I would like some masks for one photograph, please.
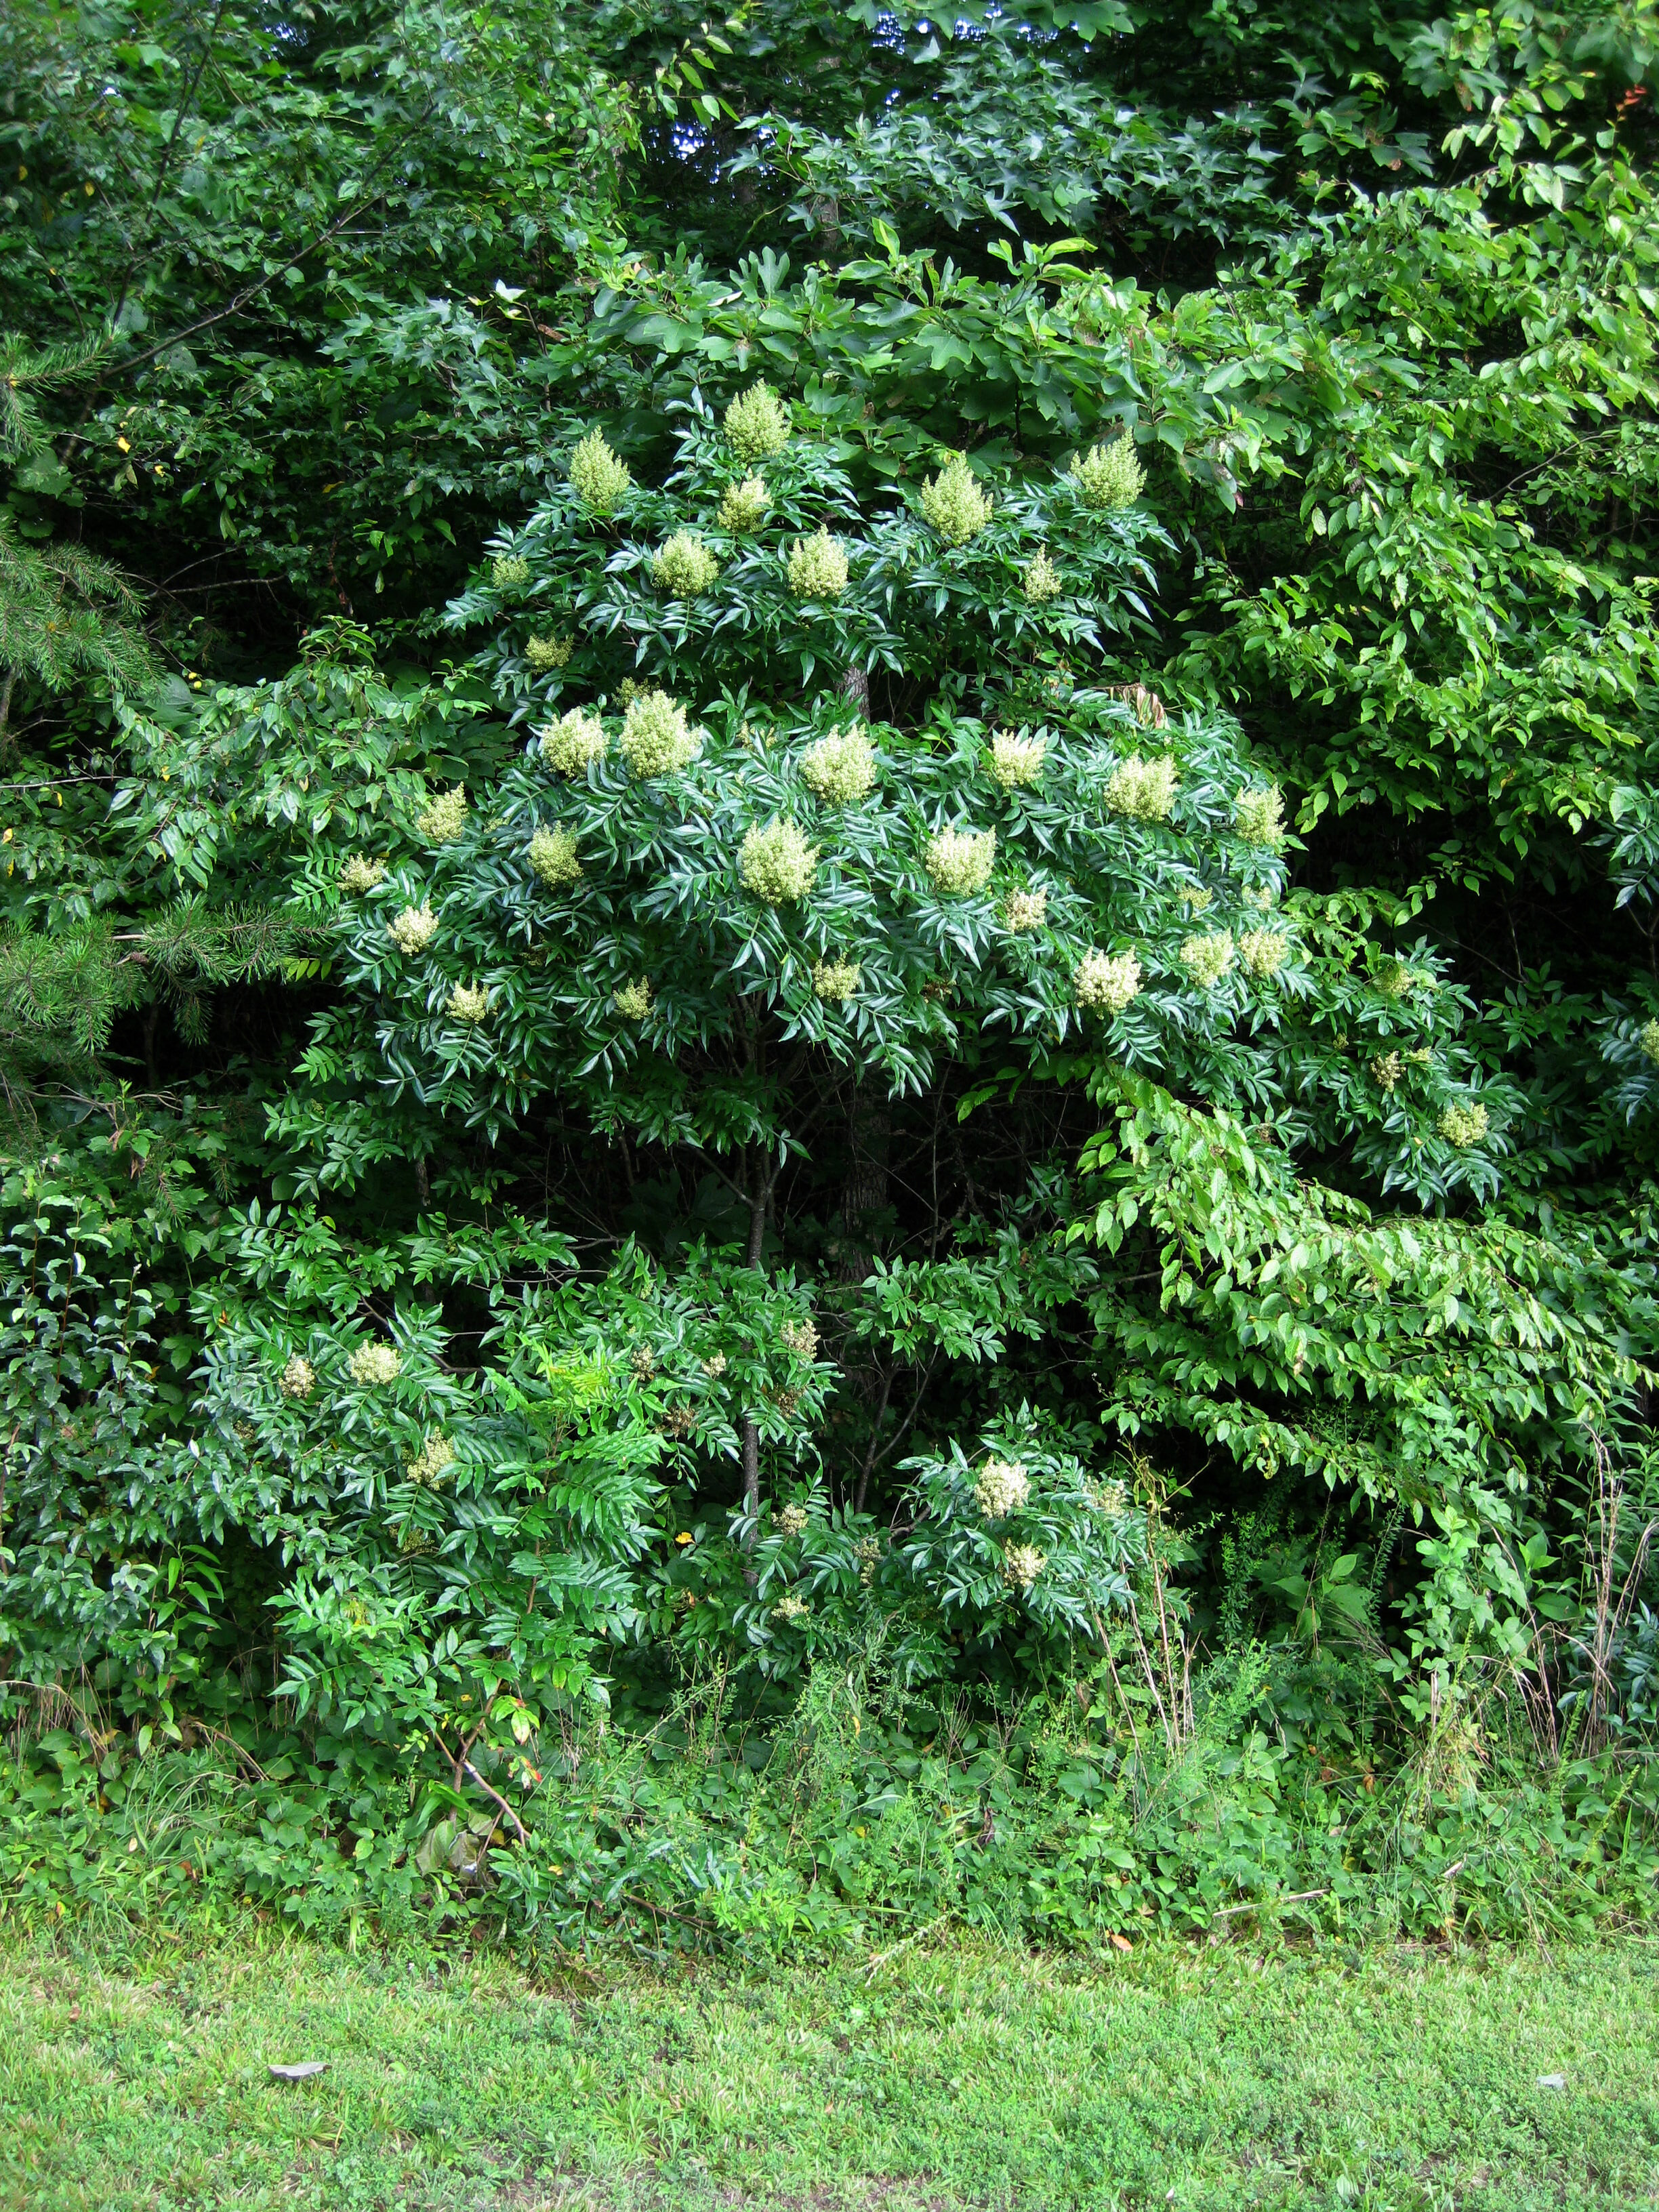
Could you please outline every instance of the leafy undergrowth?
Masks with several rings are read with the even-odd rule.
[[[607,1729],[547,1747],[532,1788],[481,1749],[459,1790],[427,1759],[351,1739],[251,1736],[259,1756],[228,1735],[137,1758],[125,1736],[52,1730],[0,1765],[0,1929],[52,1931],[69,1922],[106,1942],[127,1942],[135,1929],[239,1923],[251,1908],[296,1932],[360,1941],[503,1945],[522,1965],[573,1956],[587,1963],[691,1950],[730,1966],[842,1959],[942,1931],[1058,1949],[1237,1926],[1300,1926],[1329,1941],[1580,1939],[1652,1918],[1659,1865],[1651,1762],[1607,1756],[1545,1765],[1490,1742],[1480,1771],[1424,1748],[1389,1776],[1349,1759],[1342,1769],[1250,1723],[1200,1732],[1179,1757],[1134,1767],[1055,1704],[1034,1703],[1006,1723],[962,1710],[927,1738],[847,1705],[846,1686],[822,1676],[769,1737],[690,1696],[643,1732]]]
[[[1659,2119],[1651,2031],[1659,1951],[1639,1938],[1564,1953],[1266,1948],[1249,1943],[1157,1942],[1087,1966],[956,1945],[811,1971],[744,1974],[686,1958],[665,1977],[625,1969],[535,1981],[498,1958],[437,1959],[414,1948],[362,1957],[246,1928],[229,1942],[184,1935],[101,1965],[74,1935],[14,1949],[0,1977],[0,2195],[9,2212],[285,2207],[285,2211],[512,2208],[905,2208],[1371,2207],[1372,2212],[1648,2203],[1659,2183]],[[301,2083],[273,2081],[270,2063],[325,2060],[327,2071]]]

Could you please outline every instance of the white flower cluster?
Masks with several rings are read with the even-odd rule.
[[[1650,1019],[1642,1026],[1638,1036],[1638,1047],[1644,1056],[1655,1064],[1659,1064],[1659,1019]]]
[[[744,885],[767,904],[775,906],[797,901],[811,891],[816,877],[819,848],[810,845],[797,823],[775,817],[765,827],[752,823],[744,836],[739,855],[739,872]]]
[[[429,842],[442,844],[456,841],[463,833],[469,807],[465,785],[458,785],[429,802],[417,817],[416,829]]]
[[[1180,896],[1190,912],[1198,913],[1207,910],[1213,902],[1213,893],[1209,888],[1202,885],[1189,885],[1182,887]]]
[[[652,987],[648,978],[641,978],[617,988],[613,996],[613,1003],[617,1012],[629,1020],[643,1020],[649,1012],[653,998]]]
[[[1385,1094],[1391,1094],[1403,1079],[1404,1068],[1401,1054],[1396,1050],[1373,1056],[1370,1064],[1372,1075],[1379,1087]]]
[[[1235,945],[1231,933],[1225,931],[1188,937],[1181,944],[1180,961],[1197,983],[1206,989],[1213,988],[1228,973],[1235,961]]]
[[[531,570],[529,562],[520,555],[497,556],[491,563],[491,580],[496,590],[507,590],[523,587],[531,581]]]
[[[775,1519],[779,1534],[787,1540],[796,1540],[804,1535],[808,1526],[809,1516],[805,1507],[798,1504],[791,1504],[780,1510]]]
[[[955,547],[969,542],[988,526],[994,504],[981,489],[964,458],[957,456],[934,477],[925,482],[919,500],[925,520],[945,544]]]
[[[811,538],[799,539],[791,547],[787,558],[787,578],[792,593],[800,599],[834,600],[841,598],[848,587],[849,574],[846,555],[842,544],[822,526]]]
[[[1003,1561],[1003,1576],[1009,1586],[1024,1594],[1036,1583],[1047,1562],[1045,1554],[1035,1547],[1010,1544],[1004,1547]]]
[[[817,1358],[819,1346],[819,1334],[815,1323],[808,1318],[799,1322],[787,1322],[779,1328],[779,1338],[784,1346],[803,1360],[810,1363]]]
[[[1282,794],[1276,785],[1250,788],[1240,793],[1235,804],[1235,825],[1243,842],[1254,848],[1279,850],[1285,842]]]
[[[948,896],[969,896],[985,889],[994,866],[997,842],[995,830],[975,831],[950,828],[930,838],[924,854],[925,868],[938,891]]]
[[[413,957],[423,951],[436,933],[437,919],[428,903],[423,903],[419,909],[408,906],[388,924],[388,933],[398,948],[405,957]]]
[[[384,1386],[394,1382],[401,1373],[401,1357],[394,1346],[382,1342],[368,1342],[361,1346],[353,1353],[349,1363],[349,1370],[352,1381],[366,1387]]]
[[[569,480],[580,501],[591,513],[603,517],[611,515],[631,487],[631,472],[612,451],[602,433],[595,428],[574,448],[570,463]]]
[[[746,464],[768,458],[783,449],[791,434],[787,407],[776,392],[763,380],[733,399],[725,411],[724,426],[727,440],[739,460]]]
[[[772,1618],[786,1624],[792,1624],[805,1619],[810,1613],[810,1606],[794,1593],[788,1593],[772,1607]]]
[[[407,1464],[406,1472],[410,1480],[421,1487],[438,1487],[446,1471],[453,1462],[456,1456],[453,1444],[441,1434],[423,1440],[422,1450]]]
[[[1074,994],[1079,1007],[1115,1016],[1123,1012],[1139,994],[1141,987],[1141,967],[1137,957],[1132,951],[1114,957],[1096,947],[1085,953],[1074,975]]]
[[[590,762],[604,759],[609,745],[599,718],[586,710],[574,709],[566,713],[556,723],[546,725],[538,733],[538,749],[544,763],[556,772],[569,777],[584,775]]]
[[[1000,1519],[1024,1507],[1029,1501],[1030,1486],[1027,1470],[1022,1463],[1002,1462],[992,1456],[984,1463],[975,1481],[974,1495],[981,1515],[988,1519]]]
[[[1012,934],[1027,934],[1041,927],[1046,919],[1047,888],[1039,887],[1030,890],[1016,890],[1009,894],[1004,907],[1004,921]]]
[[[1285,963],[1289,955],[1288,939],[1279,931],[1264,928],[1242,933],[1237,944],[1238,957],[1248,972],[1261,981],[1274,975]]]
[[[1133,504],[1141,495],[1146,479],[1137,459],[1132,437],[1127,433],[1111,445],[1097,445],[1085,456],[1073,455],[1070,471],[1085,505],[1098,510],[1119,509]]]
[[[582,874],[574,832],[567,827],[538,826],[531,838],[528,854],[532,869],[542,883],[552,889],[579,882]]]
[[[451,992],[447,1001],[447,1011],[453,1018],[475,1026],[483,1024],[488,1017],[492,995],[487,987],[457,984]]]
[[[874,784],[877,757],[866,727],[856,723],[843,730],[833,732],[814,741],[802,756],[800,765],[803,778],[819,798],[827,803],[847,805],[865,798]]]
[[[1483,1142],[1489,1132],[1489,1115],[1486,1107],[1478,1100],[1467,1103],[1453,1103],[1447,1105],[1439,1117],[1439,1133],[1454,1148],[1465,1149]]]
[[[856,994],[861,981],[861,967],[857,963],[824,960],[815,963],[811,971],[815,995],[827,1003],[842,1004]]]
[[[878,1539],[872,1537],[860,1539],[854,1547],[854,1554],[859,1562],[860,1583],[866,1587],[872,1583],[882,1556],[882,1547]]]
[[[628,703],[620,744],[631,773],[640,779],[680,772],[698,757],[702,750],[703,732],[689,726],[684,708],[660,690],[649,690],[635,695]]]
[[[279,1387],[283,1396],[301,1401],[309,1396],[315,1384],[315,1373],[311,1363],[300,1353],[295,1352],[289,1358],[281,1375]]]
[[[1053,564],[1046,550],[1040,548],[1025,570],[1023,584],[1024,598],[1032,604],[1042,604],[1060,595],[1064,588],[1063,581]]]
[[[735,535],[746,533],[758,528],[769,510],[770,495],[763,476],[756,474],[728,485],[723,492],[719,508],[719,519],[722,527]]]
[[[993,734],[988,763],[993,778],[1005,788],[1025,787],[1034,784],[1041,778],[1048,748],[1047,739],[1040,737],[1024,738],[1000,729]]]
[[[1109,1516],[1117,1517],[1125,1512],[1128,1502],[1127,1487],[1121,1480],[1109,1480],[1101,1484],[1096,1494],[1096,1501],[1101,1510]]]
[[[386,875],[385,860],[352,854],[344,863],[340,874],[341,889],[349,896],[361,896],[376,886]]]
[[[1431,985],[1431,978],[1411,969],[1404,961],[1396,959],[1388,963],[1377,977],[1377,988],[1385,997],[1395,1000],[1402,1000],[1416,989]]]
[[[1133,758],[1121,763],[1114,771],[1107,785],[1105,801],[1109,811],[1131,819],[1151,822],[1166,820],[1172,811],[1178,781],[1175,760],[1168,755],[1153,758]]]
[[[532,635],[527,639],[525,650],[526,658],[531,668],[538,673],[543,674],[563,668],[569,663],[574,649],[573,639]]]
[[[673,533],[653,557],[652,570],[654,581],[676,598],[693,598],[710,588],[720,574],[720,564],[696,533],[683,531]]]

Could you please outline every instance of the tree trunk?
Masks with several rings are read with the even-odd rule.
[[[760,1158],[750,1162],[745,1147],[745,1186],[749,1194],[750,1216],[746,1263],[756,1273],[763,1273],[764,1237],[767,1212],[775,1176],[767,1173]],[[759,1435],[757,1419],[746,1412],[742,1419],[740,1437],[744,1510],[752,1526],[748,1541],[752,1547],[757,1529],[760,1498],[759,1478]]]
[[[872,1272],[872,1224],[887,1205],[891,1111],[888,1102],[871,1084],[860,1083],[854,1088],[848,1118],[849,1164],[842,1194],[842,1247],[836,1270],[845,1283],[863,1282]]]

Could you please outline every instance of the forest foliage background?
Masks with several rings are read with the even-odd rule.
[[[1653,1176],[1659,1103],[1652,7],[963,5],[950,25],[852,0],[750,0],[725,18],[677,4],[15,4],[1,26],[0,1057],[6,1111],[0,1611],[6,1911],[139,1906],[222,1883],[318,1923],[486,1915],[571,1945],[619,1923],[661,1941],[795,1942],[951,1917],[1079,1942],[1313,1892],[1316,1914],[1455,1929],[1646,1911],[1656,1864]]]

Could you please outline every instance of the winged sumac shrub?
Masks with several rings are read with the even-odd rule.
[[[1133,459],[1109,445],[1028,480],[981,482],[959,457],[884,510],[860,507],[830,440],[792,433],[781,400],[763,416],[689,414],[677,470],[660,490],[635,483],[595,434],[579,444],[562,484],[451,611],[456,627],[493,626],[483,662],[523,750],[489,787],[435,805],[343,872],[332,849],[313,865],[308,894],[335,914],[348,994],[317,1026],[313,1071],[498,1134],[550,1092],[649,1141],[778,1156],[804,1137],[827,1069],[912,1091],[998,1036],[1017,1054],[1106,1053],[1212,1096],[1288,1102],[1304,1126],[1358,1147],[1378,1176],[1419,1190],[1491,1187],[1510,1103],[1498,1092],[1473,1100],[1456,1038],[1464,1004],[1431,956],[1378,959],[1324,914],[1287,905],[1283,805],[1224,715],[1172,716],[1145,687],[1088,679],[1103,652],[1133,650],[1163,532],[1140,503]],[[767,1177],[757,1162],[744,1187],[757,1203]]]

